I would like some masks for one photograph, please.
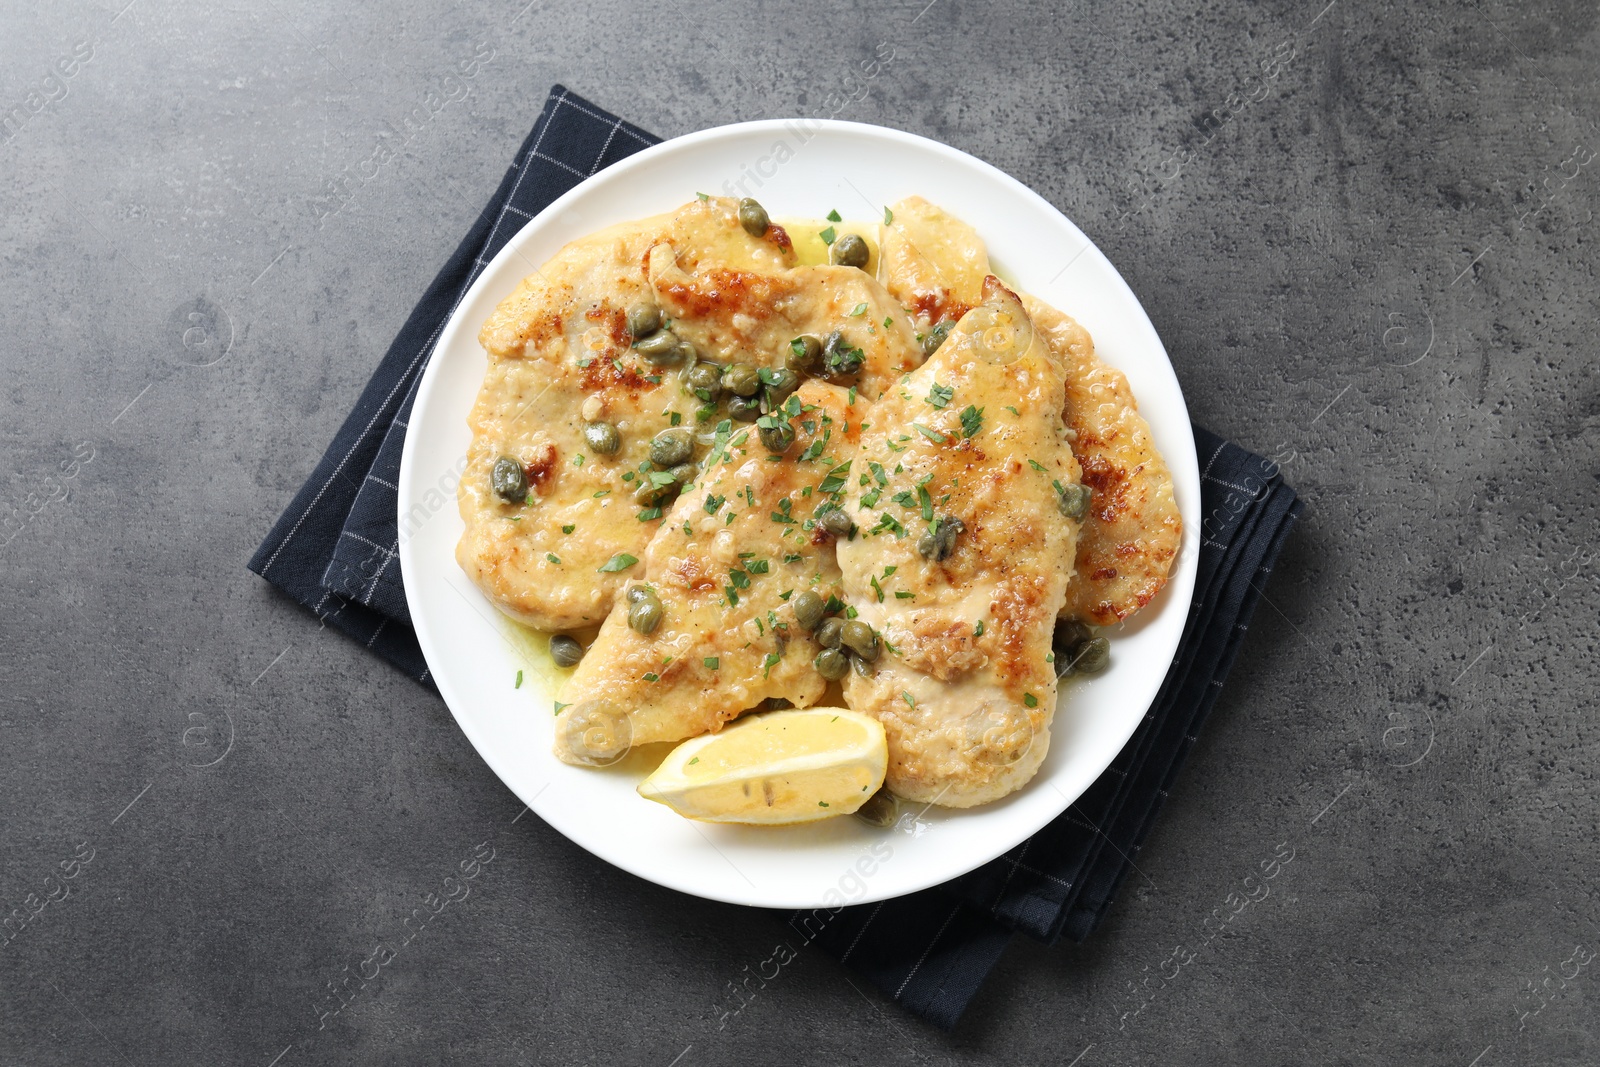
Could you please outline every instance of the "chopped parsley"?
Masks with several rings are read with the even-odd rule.
[[[703,202],[709,201],[710,198],[709,195],[702,192],[696,192],[697,198]]]
[[[939,409],[945,408],[955,393],[953,387],[946,386],[936,382],[931,387],[929,393],[925,399],[925,402]]]
[[[1046,468],[1035,460],[1031,458],[1029,458],[1028,462],[1034,470],[1041,472],[1046,472],[1048,468]]]
[[[654,683],[659,681],[659,675],[653,672],[647,672],[642,677],[646,682]]]
[[[848,313],[850,317],[859,317],[865,315],[869,305],[865,302],[860,302]]]
[[[976,435],[982,429],[983,417],[983,410],[970,405],[960,413],[960,420],[964,437],[969,439]]]
[[[516,675],[514,688],[519,690],[523,682],[523,671],[519,669]]]
[[[819,232],[819,235],[826,245],[831,245],[835,240],[837,235],[834,227],[831,226]]]
[[[1023,700],[1025,706],[1031,709],[1037,707],[1038,701],[1036,697],[1030,693],[1025,693]]]
[[[882,603],[885,599],[885,595],[883,590],[880,586],[876,577],[872,577],[869,582],[876,595],[878,602]]]
[[[558,716],[566,707],[571,706],[570,703],[563,703],[558,701],[554,701],[554,714]]]
[[[985,623],[983,620],[979,620],[975,625],[973,637],[984,635],[985,629]]]
[[[548,562],[559,565],[562,561],[555,554],[546,552],[546,558]]]
[[[745,569],[749,574],[764,574],[769,572],[769,562],[763,559],[759,560],[753,559],[746,562]]]
[[[898,599],[914,599],[916,594],[912,592],[901,590],[895,592],[895,597]]]
[[[884,209],[883,218],[885,225],[891,224],[894,216],[892,211],[887,205]]]
[[[826,217],[827,220],[833,222],[838,222],[842,221],[842,218],[836,209],[831,209]]]
[[[604,573],[616,573],[627,569],[635,565],[639,562],[637,558],[627,553],[617,553],[597,570]]]
[[[571,461],[575,467],[583,467],[585,457],[581,454],[576,454]]]
[[[1013,415],[1020,417],[1020,413],[1017,408],[1011,405],[1005,405],[1006,410],[1008,410],[1013,413]]]
[[[902,697],[908,706],[914,709],[916,706],[915,700],[909,691],[902,691]]]
[[[913,422],[912,425],[918,432],[931,441],[938,444],[944,444],[948,442],[948,437],[938,431],[929,428],[917,422]]]
[[[777,651],[769,652],[764,656],[762,664],[763,668],[763,677],[766,678],[770,675],[770,669],[780,661],[781,655]]]
[[[643,509],[637,515],[638,521],[644,522],[656,520],[662,517],[663,511],[659,505],[654,507]]]
[[[851,465],[850,460],[833,467],[825,477],[818,488],[821,493],[830,494],[838,492],[844,488]]]
[[[892,317],[886,317],[883,321],[883,325],[885,329],[892,327],[893,321]]]
[[[708,514],[715,515],[726,501],[726,497],[714,495],[708,495],[703,504],[703,508]]]
[[[562,525],[562,532],[569,535],[575,531],[575,524]]]
[[[682,420],[682,417],[680,413],[676,411],[672,411],[669,415],[670,426],[675,427],[679,426]]]
[[[706,668],[710,670],[718,670],[720,667],[720,658],[715,656],[703,658],[703,663]]]

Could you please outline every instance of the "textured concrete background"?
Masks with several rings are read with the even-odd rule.
[[[0,344],[6,376],[0,407],[0,914],[32,914],[60,863],[93,857],[0,952],[0,1062],[8,1064],[599,1063],[1080,1063],[1592,1064],[1600,1060],[1600,908],[1595,765],[1597,311],[1600,55],[1594,3],[1394,5],[1365,0],[1115,4],[985,3],[636,5],[409,0],[334,13],[302,0],[218,4],[72,0],[0,13],[0,110],[25,109],[0,142]],[[925,133],[989,160],[1037,188],[1098,241],[1141,297],[1171,351],[1195,419],[1277,460],[1311,503],[1216,715],[1111,921],[1084,947],[1014,946],[953,1036],[928,1029],[816,952],[803,953],[719,1032],[727,989],[786,934],[775,916],[681,897],[606,867],[520,811],[434,698],[285,602],[243,568],[246,558],[313,465],[418,294],[485,200],[556,79],[663,136],[760,116],[830,113],[829,94],[882,41],[896,59],[837,115]],[[320,1032],[326,985],[357,969],[483,840],[497,851],[482,875]],[[455,96],[341,211],[318,226],[316,197],[432,91]],[[1279,844],[1295,856],[1214,941],[1209,933]],[[483,43],[494,56],[463,89],[444,77]],[[1196,954],[1174,979],[1164,963],[1180,943]]]

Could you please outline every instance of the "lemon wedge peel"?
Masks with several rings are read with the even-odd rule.
[[[787,709],[743,717],[719,733],[693,738],[676,747],[636,789],[643,798],[660,803],[683,816],[701,821],[763,825],[795,824],[853,813],[882,786],[887,767],[887,743],[882,725],[869,716],[839,708]]]

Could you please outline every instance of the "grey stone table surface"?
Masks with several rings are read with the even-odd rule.
[[[740,5],[401,1],[380,5],[70,0],[0,12],[0,469],[0,915],[13,917],[0,952],[0,1064],[606,1063],[1081,1063],[1592,1064],[1600,1060],[1595,691],[1600,150],[1600,35],[1593,3],[1378,4],[1368,0],[1095,4],[954,0]],[[1309,502],[1217,711],[1108,923],[1085,945],[1013,944],[955,1032],[933,1031],[817,951],[803,952],[726,1021],[727,994],[787,936],[780,916],[686,898],[605,866],[530,816],[485,766],[437,699],[310,618],[243,569],[248,555],[313,466],[410,307],[488,195],[556,80],[664,136],[758,116],[836,115],[925,133],[990,161],[1032,185],[1098,242],[1140,296],[1169,348],[1195,420],[1275,459]],[[381,968],[372,955],[484,840],[497,852],[470,892]],[[318,200],[385,140],[397,153],[329,218]],[[1295,850],[1263,900],[1238,904],[1279,845]],[[339,1015],[323,1018],[330,982],[379,971]],[[872,79],[844,79],[883,42],[894,56]],[[407,129],[400,117],[432,99],[428,122]]]

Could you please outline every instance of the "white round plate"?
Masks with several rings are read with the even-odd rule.
[[[491,769],[540,817],[601,859],[658,884],[706,898],[766,908],[812,908],[893,898],[952,879],[1009,850],[1062,813],[1107,767],[1148,710],[1177,648],[1194,585],[1193,550],[1200,526],[1198,467],[1185,402],[1161,342],[1136,298],[1101,252],[1052,205],[1008,175],[949,146],[899,131],[839,121],[770,120],[709,129],[644,150],[586,180],[525,225],[477,279],[443,331],[421,381],[404,448],[399,490],[400,515],[413,516],[399,552],[414,627],[439,689],[461,728]],[[915,193],[975,226],[1005,282],[1063,309],[1089,329],[1101,357],[1125,372],[1171,470],[1185,526],[1185,550],[1164,593],[1112,637],[1112,667],[1098,678],[1065,684],[1053,725],[1050,752],[1033,782],[1004,800],[978,809],[912,811],[892,830],[873,829],[848,816],[786,829],[694,823],[638,796],[634,787],[650,767],[634,757],[601,771],[565,766],[551,754],[555,670],[520,648],[513,632],[456,565],[453,551],[463,530],[453,491],[470,441],[466,420],[487,366],[476,333],[501,299],[567,242],[604,226],[673,209],[699,191],[757,196],[774,217],[822,217],[832,209],[863,224],[881,218],[883,206]]]

